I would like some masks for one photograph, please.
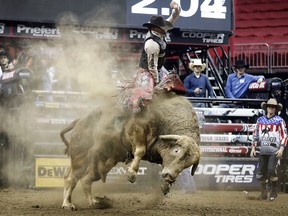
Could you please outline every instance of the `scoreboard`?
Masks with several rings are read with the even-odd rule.
[[[142,27],[142,24],[148,21],[152,15],[163,15],[166,19],[171,13],[171,9],[169,6],[170,0],[80,0],[21,0],[16,0],[10,1],[4,0],[0,0],[0,21],[13,21],[36,22],[49,23],[68,22],[65,24],[74,24],[69,22],[76,21],[80,23],[93,24],[91,23],[119,27]],[[231,31],[233,28],[233,0],[175,0],[181,5],[182,9],[180,16],[175,25],[176,28],[191,30],[222,31]],[[67,19],[67,17],[73,17],[73,19]]]

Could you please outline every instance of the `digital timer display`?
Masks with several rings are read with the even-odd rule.
[[[175,24],[175,27],[189,29],[207,30],[230,31],[233,27],[233,7],[232,0],[175,0],[178,2],[182,9],[181,13],[179,18]],[[161,15],[167,18],[171,14],[172,10],[169,6],[170,0],[127,0],[127,17],[126,24],[135,26],[136,25],[141,25],[149,20],[150,16],[155,15]]]
[[[80,23],[99,25],[130,27],[140,27],[149,20],[152,15],[163,15],[166,19],[171,13],[171,9],[169,6],[171,0],[80,0],[61,0],[61,5],[58,0],[16,0],[10,1],[4,0],[0,0],[0,20],[5,21],[18,21],[33,22],[58,23],[66,15],[73,16]],[[216,31],[231,31],[233,28],[233,0],[176,0],[182,8],[181,14],[174,27],[182,29]],[[69,24],[73,24],[68,19],[65,20]]]

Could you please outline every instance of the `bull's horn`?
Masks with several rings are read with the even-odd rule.
[[[199,158],[196,162],[196,164],[195,162],[192,166],[191,173],[191,174],[193,177],[199,164]]]
[[[182,136],[178,135],[160,135],[159,138],[163,140],[178,140],[182,138]]]

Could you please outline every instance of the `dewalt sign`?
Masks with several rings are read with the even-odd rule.
[[[64,185],[64,180],[63,178],[65,173],[70,165],[70,159],[66,158],[36,158],[35,161],[36,164],[35,169],[35,187],[63,187]]]

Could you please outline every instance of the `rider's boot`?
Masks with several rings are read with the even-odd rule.
[[[261,187],[261,194],[257,197],[261,200],[266,200],[268,197],[268,192],[267,185],[266,181],[262,181],[261,183],[260,181]]]
[[[278,192],[277,183],[277,181],[271,181],[271,192],[269,198],[270,201],[274,201],[277,196]]]

